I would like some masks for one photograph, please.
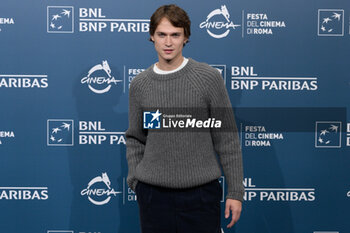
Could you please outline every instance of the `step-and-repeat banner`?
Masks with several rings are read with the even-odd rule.
[[[128,101],[129,85],[133,78],[157,60],[157,55],[149,38],[149,17],[161,5],[173,2],[166,1],[107,0],[97,1],[90,0],[78,1],[58,0],[36,1],[1,0],[0,12],[0,233],[140,233],[137,196],[126,184],[127,171],[125,131],[128,127]],[[350,104],[349,58],[350,50],[350,4],[348,0],[290,1],[267,0],[227,1],[189,1],[179,0],[175,3],[187,11],[192,21],[190,42],[184,49],[184,55],[209,64],[219,70],[226,85],[235,112],[243,153],[245,194],[241,219],[232,229],[226,229],[229,220],[222,217],[222,232],[259,233],[350,233],[349,211],[350,207],[350,118],[348,117]],[[226,194],[225,176],[221,176],[220,181]],[[222,211],[225,203],[223,194]]]

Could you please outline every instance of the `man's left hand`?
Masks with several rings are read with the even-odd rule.
[[[225,212],[225,218],[228,218],[230,214],[230,209],[232,213],[232,218],[231,222],[227,225],[227,228],[230,228],[239,220],[242,208],[242,202],[238,200],[230,199],[226,199]]]

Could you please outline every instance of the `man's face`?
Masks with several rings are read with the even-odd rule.
[[[187,38],[185,38],[184,33],[184,29],[181,27],[174,27],[171,23],[167,18],[163,18],[158,25],[153,36],[150,37],[154,42],[155,48],[158,54],[159,62],[165,62],[169,63],[170,62],[179,60],[182,58],[182,54],[183,44],[187,42]]]

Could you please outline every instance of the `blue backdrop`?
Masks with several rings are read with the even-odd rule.
[[[148,41],[149,18],[155,9],[170,1],[94,1],[90,0],[80,1],[56,0],[39,1],[1,0],[0,12],[0,232],[13,233],[86,233],[134,233],[139,232],[139,220],[136,196],[126,185],[127,170],[125,140],[125,132],[128,127],[128,93],[130,81],[158,59],[152,43]],[[221,72],[234,108],[243,151],[245,200],[240,221],[231,230],[225,227],[230,222],[222,217],[222,232],[259,233],[321,233],[350,232],[349,214],[350,204],[350,155],[349,151],[350,141],[349,96],[350,4],[347,0],[289,1],[266,0],[230,1],[178,1],[174,2],[187,11],[192,21],[190,42],[184,49],[184,56],[210,64]],[[225,177],[219,179],[225,192]],[[225,209],[222,197],[222,214]]]

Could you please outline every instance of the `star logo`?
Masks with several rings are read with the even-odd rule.
[[[161,123],[160,116],[163,114],[159,112],[159,110],[158,108],[156,112],[144,112],[143,119],[143,123],[144,127],[142,128],[147,129],[157,129],[161,128]]]
[[[73,146],[73,124],[74,124],[73,120],[63,119],[65,120],[55,119],[49,119],[47,122],[47,145],[50,146]]]
[[[153,117],[151,121],[152,122],[155,120],[159,121],[159,116],[161,116],[161,113],[159,113],[159,108],[155,113],[151,113],[151,114]]]
[[[320,122],[316,122],[315,139],[315,147],[318,148],[337,148],[341,147],[341,122],[330,122],[318,121]]]
[[[340,9],[319,9],[318,12],[318,36],[343,36],[344,34],[344,10]]]
[[[50,33],[73,33],[74,31],[73,8],[72,6],[48,6],[47,9],[47,32]]]

